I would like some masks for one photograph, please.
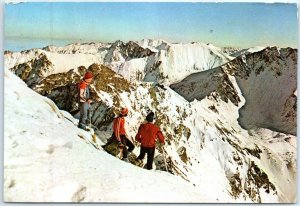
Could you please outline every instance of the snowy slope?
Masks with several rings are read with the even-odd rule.
[[[179,81],[188,75],[196,72],[208,70],[221,65],[229,61],[233,58],[221,51],[221,49],[210,44],[199,43],[181,44],[169,43],[163,40],[153,40],[145,39],[137,43],[144,48],[148,48],[154,52],[152,55],[143,59],[139,59],[138,64],[135,62],[126,61],[125,63],[121,61],[112,66],[113,70],[125,76],[129,80],[133,80],[137,79],[149,82],[159,82],[167,85]]]
[[[231,59],[223,53],[217,48],[211,45],[207,45],[202,43],[195,43],[191,44],[174,44],[170,45],[168,49],[160,51],[158,59],[162,62],[159,67],[160,73],[161,76],[166,77],[167,80],[162,83],[168,84],[176,82],[181,80],[188,75],[196,72],[208,70],[217,67],[227,62]],[[145,80],[146,79],[152,80],[150,74],[145,76]]]
[[[5,71],[5,112],[4,119],[5,123],[4,156],[4,201],[9,202],[134,202],[216,202],[216,200],[206,195],[204,191],[197,190],[193,185],[177,177],[164,172],[148,171],[123,162],[113,157],[102,150],[94,148],[101,143],[98,139],[94,143],[90,133],[78,129],[74,124],[76,120],[67,113],[58,109],[52,101],[33,92],[19,79],[10,72]]]

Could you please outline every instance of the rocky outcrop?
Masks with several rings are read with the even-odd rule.
[[[131,59],[138,58],[142,58],[150,56],[155,53],[154,52],[147,48],[144,48],[140,46],[136,43],[132,41],[130,41],[127,43],[125,43],[121,41],[116,41],[116,42],[112,44],[108,50],[107,54],[104,60],[106,62],[120,61],[121,59],[119,58],[123,58],[125,61],[129,61]]]
[[[170,85],[171,88],[182,96],[189,101],[193,101],[194,99],[201,100],[208,96],[210,96],[217,100],[219,98],[226,102],[231,101],[234,105],[238,106],[241,101],[236,88],[230,80],[228,74],[221,68],[218,68],[210,70],[190,75],[182,81],[178,83]]]
[[[91,64],[87,69],[82,66],[75,70],[71,70],[66,73],[52,74],[45,78],[32,88],[39,93],[48,97],[54,101],[60,109],[62,109],[74,114],[78,109],[78,84],[83,77],[86,72],[89,71],[93,73],[94,77],[93,81],[91,85],[91,98],[95,101],[92,105],[92,109],[93,117],[92,123],[99,128],[104,127],[111,123],[113,117],[120,106],[120,99],[119,94],[121,91],[125,91],[129,92],[131,87],[130,83],[107,67],[102,65],[96,64]],[[113,107],[105,103],[101,96],[101,92],[106,92],[114,97]],[[98,115],[94,114],[98,112]]]
[[[242,50],[241,48],[231,47],[223,47],[222,50],[223,52],[228,54],[232,56],[233,55],[238,52]]]
[[[47,76],[53,69],[53,65],[52,64],[49,60],[46,55],[42,54],[39,55],[39,56],[27,62],[14,66],[11,70],[12,71],[24,81],[27,83],[29,87],[31,87]]]

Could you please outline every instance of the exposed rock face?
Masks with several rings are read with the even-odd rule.
[[[94,113],[99,112],[100,116],[93,116],[93,124],[99,128],[106,127],[111,124],[112,120],[120,106],[120,99],[119,94],[123,91],[129,92],[131,86],[129,82],[104,65],[92,64],[87,69],[83,66],[81,66],[76,69],[72,69],[65,73],[53,74],[45,77],[44,73],[50,68],[51,64],[48,64],[48,60],[43,57],[38,59],[30,65],[30,63],[26,63],[16,66],[15,73],[34,90],[42,95],[47,96],[55,102],[60,109],[68,111],[74,115],[78,110],[78,84],[81,80],[86,72],[89,71],[93,73],[94,79],[91,85],[91,98],[96,101],[92,105],[92,112]],[[100,91],[114,95],[113,102],[114,107],[103,102],[102,101]],[[36,76],[36,73],[41,75]]]
[[[232,83],[229,78],[228,74],[221,68],[218,68],[210,70],[190,75],[182,81],[178,83],[170,85],[170,87],[181,95],[189,101],[193,101],[194,99],[201,100],[206,97],[210,95],[216,99],[219,97],[226,102],[230,101],[237,106],[240,102],[240,98],[238,95],[237,90]]]
[[[130,41],[127,43],[125,43],[121,41],[117,41],[111,45],[105,58],[105,62],[108,62],[119,61],[123,59],[126,61],[136,58],[142,58],[147,57],[153,54],[154,54],[154,52],[147,48],[146,49],[140,46],[136,43],[132,41]]]
[[[40,54],[39,56],[26,63],[19,64],[12,68],[10,69],[17,75],[30,86],[32,86],[48,75],[51,70],[53,70],[53,66],[51,62],[49,60],[46,55]]]
[[[222,50],[223,52],[228,54],[231,55],[232,55],[242,50],[242,49],[234,47],[223,47]]]
[[[269,129],[285,133],[296,134],[296,97],[294,94],[297,88],[297,50],[289,48],[285,49],[279,49],[275,47],[271,47],[259,52],[242,56],[234,60],[230,63],[224,66],[225,70],[230,74],[236,77],[237,82],[246,101],[245,105],[240,110],[240,116],[239,121],[242,126],[247,129],[258,127],[269,128]]]

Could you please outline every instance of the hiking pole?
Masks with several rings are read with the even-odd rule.
[[[161,147],[162,149],[163,157],[166,170],[168,173],[168,170],[166,160],[164,149],[165,148]]]

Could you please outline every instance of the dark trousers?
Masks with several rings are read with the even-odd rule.
[[[144,147],[141,146],[140,155],[136,158],[140,160],[144,159],[146,153],[147,155],[147,161],[146,166],[148,170],[151,170],[152,169],[153,159],[154,159],[155,147],[148,148]]]
[[[124,135],[121,135],[120,137],[121,139],[121,143],[124,145],[123,150],[123,158],[127,158],[128,154],[128,152],[132,152],[133,151],[135,147],[133,143]],[[116,137],[115,136],[113,132],[111,139],[109,143],[106,144],[109,144],[113,142],[111,141],[117,141]],[[128,146],[128,150],[127,148]]]
[[[128,152],[132,152],[133,151],[135,147],[133,143],[124,135],[122,135],[120,136],[122,144],[124,145],[123,150],[123,158],[127,158],[128,154]],[[127,148],[128,146],[128,150]]]

